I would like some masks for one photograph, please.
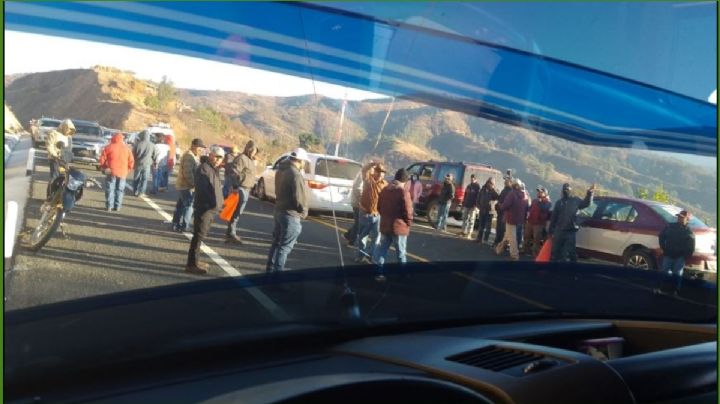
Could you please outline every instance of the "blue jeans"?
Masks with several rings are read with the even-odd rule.
[[[399,263],[404,264],[407,262],[406,256],[407,242],[407,235],[399,235],[383,234],[374,255],[374,261],[378,266],[378,273],[382,275],[383,271],[382,268],[391,245],[394,245],[397,255],[397,259]]]
[[[274,215],[274,221],[273,240],[266,265],[266,271],[272,273],[276,273],[284,270],[286,261],[289,254],[292,250],[302,230],[301,219],[283,212],[276,212]]]
[[[360,212],[359,219],[359,231],[356,240],[358,249],[356,257],[359,258],[365,257],[372,258],[377,245],[379,241],[380,216],[368,214],[369,213]]]
[[[105,190],[106,204],[106,208],[111,209],[120,210],[122,205],[122,201],[124,194],[126,183],[126,179],[124,178],[108,175],[106,178],[106,186]]]
[[[189,231],[192,223],[191,219],[193,214],[193,210],[194,192],[191,190],[182,190],[177,201],[172,221],[174,229],[178,230]]]
[[[443,203],[438,204],[438,219],[437,223],[436,228],[442,230],[446,230],[447,226],[446,223],[450,212],[451,202],[447,201],[449,202]]]
[[[147,166],[148,167],[136,167],[134,173],[134,183],[133,181],[134,193],[136,195],[145,194],[147,187],[147,182],[151,175],[151,167]]]
[[[249,197],[249,191],[243,188],[239,188],[239,202],[237,207],[233,214],[231,219],[227,226],[226,236],[237,235],[237,223],[245,208]]]
[[[661,268],[662,272],[670,276],[671,276],[674,285],[675,291],[679,291],[681,286],[683,277],[685,261],[683,257],[676,258],[672,258],[664,256],[662,261]]]
[[[152,189],[151,193],[156,194],[160,188],[167,187],[168,175],[169,175],[167,166],[158,166],[153,175],[153,180]]]

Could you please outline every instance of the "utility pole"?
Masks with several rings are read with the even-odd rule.
[[[343,101],[341,111],[340,117],[339,124],[336,137],[336,142],[334,156],[338,156],[341,140],[342,130],[347,102],[347,92]]]

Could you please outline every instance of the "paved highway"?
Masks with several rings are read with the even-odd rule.
[[[172,232],[169,223],[177,197],[171,181],[171,191],[145,198],[136,198],[128,190],[120,212],[106,212],[104,205],[104,193],[97,189],[86,189],[83,198],[65,220],[67,238],[58,231],[40,252],[34,253],[21,247],[17,251],[13,269],[5,273],[7,310],[115,292],[140,289],[210,278],[263,273],[271,239],[273,205],[251,198],[240,223],[240,234],[246,243],[242,247],[224,243],[225,224],[218,219],[212,228],[203,251],[202,260],[210,264],[209,274],[204,276],[191,275],[183,272],[191,235]],[[566,296],[571,285],[554,281],[550,275],[539,278],[520,278],[512,274],[494,276],[453,274],[453,283],[458,289],[441,291],[436,293],[473,293],[480,290],[478,304],[489,304],[514,310],[521,304],[529,310],[547,310],[563,306],[564,302],[555,302],[548,299],[554,289]],[[345,263],[351,265],[355,250],[347,246],[343,237],[338,247],[336,229],[344,230],[351,225],[351,220],[344,217],[337,218],[337,228],[331,216],[311,216],[303,225],[303,232],[287,263],[289,269],[336,267],[341,264],[341,253]],[[434,232],[421,217],[413,227],[408,242],[409,261],[471,261],[508,259],[495,255],[490,248],[453,235]],[[33,178],[23,230],[26,234],[37,224],[39,207],[45,194],[48,175],[47,164],[40,154]],[[609,290],[631,289],[637,292],[638,305],[651,298],[647,285],[610,278],[595,278],[588,280],[597,284],[597,296],[577,296],[582,300],[590,298],[605,302]],[[89,167],[85,167],[85,173],[101,181],[103,175]],[[255,295],[262,305],[272,304],[273,296]],[[392,251],[388,262],[395,262]],[[448,297],[438,296],[437,303]],[[688,299],[687,304],[698,304]]]

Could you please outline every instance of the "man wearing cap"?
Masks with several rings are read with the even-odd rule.
[[[402,264],[406,263],[407,238],[409,234],[413,216],[413,205],[411,196],[405,185],[410,177],[405,169],[401,168],[396,173],[393,181],[380,192],[378,204],[380,216],[380,226],[381,240],[375,251],[373,259],[378,266],[378,273],[375,279],[380,282],[384,281],[383,266],[389,249],[391,245],[395,246],[398,262]]]
[[[70,119],[64,119],[57,128],[50,131],[47,136],[46,146],[47,150],[50,172],[50,176],[47,189],[47,193],[49,197],[51,185],[60,173],[60,161],[71,162],[72,158],[71,140],[76,131],[76,128]]]
[[[235,192],[239,193],[239,202],[228,224],[226,232],[226,243],[235,243],[241,245],[243,244],[242,240],[237,234],[237,223],[245,208],[250,195],[250,191],[256,182],[256,166],[255,161],[257,157],[257,149],[253,140],[249,140],[245,146],[243,153],[237,155],[229,165],[226,165],[225,172],[226,177],[230,176],[231,186],[231,192]]]
[[[552,204],[545,188],[541,186],[536,187],[537,197],[532,202],[528,216],[527,223],[524,232],[524,239],[522,251],[527,254],[531,254],[536,257],[542,245],[543,233],[550,219],[552,208]]]
[[[555,262],[560,261],[564,261],[568,259],[572,262],[577,262],[576,243],[576,234],[579,228],[576,222],[577,212],[582,209],[587,208],[592,202],[595,189],[595,183],[587,190],[584,200],[572,195],[572,189],[569,183],[563,185],[561,199],[556,202],[552,213],[548,234],[553,238],[552,245],[551,260]]]
[[[496,245],[495,250],[497,255],[501,255],[504,251],[506,244],[509,244],[510,254],[511,260],[515,261],[519,260],[519,255],[517,235],[516,230],[518,225],[524,222],[527,209],[527,201],[526,194],[522,190],[523,183],[519,178],[514,178],[512,184],[512,189],[507,195],[501,207],[503,214],[502,218],[498,217],[498,220],[504,220],[505,224],[505,229],[504,238]]]
[[[444,232],[447,230],[447,221],[452,203],[455,195],[455,187],[453,175],[448,172],[445,177],[439,196],[438,213],[438,220],[435,229]]]
[[[302,230],[301,220],[308,216],[308,206],[304,180],[302,172],[304,166],[309,160],[307,153],[303,148],[298,148],[290,154],[289,158],[281,162],[275,177],[276,200],[274,208],[274,220],[273,239],[266,266],[266,271],[270,273],[277,273],[284,270],[287,258],[294,246]]]
[[[351,247],[356,244],[356,239],[360,229],[360,201],[364,186],[364,179],[370,169],[374,166],[374,162],[370,161],[369,163],[365,164],[362,168],[356,175],[353,181],[351,196],[351,204],[353,211],[353,224],[350,229],[344,233],[344,236],[348,242],[348,246]]]
[[[689,222],[692,216],[688,211],[684,210],[676,214],[677,222],[668,224],[659,235],[659,245],[663,252],[661,268],[662,272],[672,277],[673,294],[677,295],[681,286],[685,263],[685,259],[691,257],[695,250],[695,238],[694,234],[689,226]],[[660,294],[660,288],[656,288],[653,293]]]
[[[388,185],[384,178],[386,171],[385,167],[380,163],[373,163],[365,176],[363,183],[363,191],[361,195],[359,208],[360,230],[356,238],[358,249],[355,261],[360,262],[370,263],[376,247],[379,242],[380,220],[378,205],[380,192]]]
[[[461,234],[462,237],[471,238],[475,223],[479,212],[478,205],[478,195],[480,191],[480,187],[474,174],[471,174],[469,183],[465,190],[462,205],[463,222]]]
[[[195,172],[194,184],[195,188],[194,199],[194,224],[193,235],[190,246],[185,271],[194,274],[208,274],[208,265],[200,262],[198,256],[201,244],[207,236],[216,215],[223,205],[222,187],[219,169],[225,154],[223,149],[218,146],[212,146],[206,159]]]
[[[195,182],[195,173],[200,165],[200,157],[206,147],[201,139],[197,138],[192,140],[190,150],[186,151],[181,158],[179,170],[175,186],[179,194],[172,220],[173,230],[179,232],[190,231],[191,221],[193,210],[193,205]]]

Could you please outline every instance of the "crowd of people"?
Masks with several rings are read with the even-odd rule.
[[[470,240],[477,225],[476,243],[491,245],[497,255],[509,254],[511,260],[519,260],[521,254],[536,257],[546,240],[552,238],[551,261],[576,261],[575,236],[579,228],[576,221],[577,213],[591,204],[595,190],[594,183],[581,198],[573,195],[570,184],[563,184],[560,199],[553,205],[547,189],[542,186],[535,187],[536,196],[532,198],[519,178],[505,175],[503,189],[497,190],[494,177],[489,177],[481,187],[474,173],[461,201],[463,220],[459,236]],[[181,158],[175,186],[179,193],[172,219],[172,230],[180,232],[193,232],[185,271],[194,274],[207,274],[208,266],[200,261],[198,251],[216,217],[231,194],[237,194],[238,202],[228,221],[225,237],[227,243],[244,245],[238,233],[238,222],[244,211],[257,178],[258,149],[253,141],[248,141],[243,150],[234,146],[229,154],[220,146],[207,148],[202,139],[196,138]],[[383,267],[391,246],[395,248],[398,263],[407,262],[407,242],[423,186],[416,174],[411,175],[404,169],[396,170],[391,183],[386,180],[387,169],[382,163],[371,161],[363,166],[354,180],[351,195],[354,217],[353,226],[343,234],[350,246],[356,248],[355,262],[376,265],[376,281],[385,281]],[[145,196],[147,182],[151,182],[151,194],[167,190],[169,173],[174,165],[173,139],[156,133],[155,143],[150,140],[151,134],[144,130],[132,148],[125,144],[122,134],[115,134],[100,156],[100,167],[106,176],[105,199],[108,212],[121,210],[127,175],[134,169],[133,194],[139,197]],[[302,231],[302,221],[309,213],[302,168],[309,159],[306,151],[298,147],[280,164],[275,177],[276,200],[273,215],[273,237],[266,263],[266,272],[273,274],[285,270],[287,259]],[[677,222],[670,225],[658,236],[664,253],[663,270],[679,276],[675,289],[679,288],[685,257],[694,250],[694,240],[687,224],[690,214],[682,210]],[[59,174],[60,160],[71,161],[70,138],[75,131],[72,121],[67,119],[48,135],[48,153],[51,183]],[[456,193],[453,174],[446,174],[439,196],[437,231],[446,232],[450,208]],[[490,241],[492,223],[495,216],[495,238]],[[223,180],[219,171],[222,166],[226,170]]]

